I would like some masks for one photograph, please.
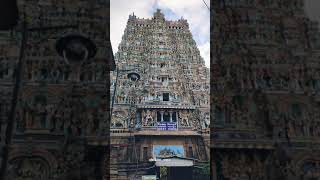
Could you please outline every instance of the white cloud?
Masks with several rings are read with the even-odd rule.
[[[154,13],[150,10],[155,7],[162,9],[169,9],[173,12],[179,17],[182,17],[188,21],[190,29],[198,46],[201,53],[201,56],[205,59],[207,67],[209,67],[210,55],[209,43],[210,31],[210,13],[206,6],[202,0],[111,0],[111,42],[113,46],[113,51],[116,52],[119,44],[121,40],[128,18],[129,14],[135,13],[137,17],[144,18],[151,18]],[[210,4],[209,0],[205,0],[208,6]]]
[[[200,53],[203,58],[205,62],[206,67],[210,67],[210,44],[211,43],[207,42],[201,46],[199,46]]]
[[[132,0],[111,0],[110,3],[110,33],[110,37],[113,48],[113,51],[116,52],[118,48],[118,46],[121,40],[124,33],[125,28],[130,14],[134,13],[139,17],[147,17],[151,15],[149,14],[148,13],[148,9],[151,8],[155,1],[156,0],[143,0],[145,1],[136,0],[133,4]]]
[[[188,22],[190,26],[189,26],[194,35],[196,39],[204,39],[204,38],[209,41],[210,27],[210,13],[206,6],[205,5],[202,0],[157,0],[158,4],[160,8],[169,8],[175,13],[180,16],[183,16]],[[203,44],[198,44],[201,45]]]

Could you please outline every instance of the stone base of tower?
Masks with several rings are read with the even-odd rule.
[[[184,177],[185,173],[180,173],[187,169],[191,174],[187,177],[193,179],[193,174],[198,173],[197,168],[204,166],[204,164],[209,164],[209,153],[208,155],[209,147],[205,142],[206,137],[202,135],[174,135],[176,136],[168,135],[159,135],[155,132],[148,135],[139,135],[139,133],[129,134],[120,133],[123,135],[113,133],[111,140],[111,153],[110,174],[112,180],[130,180],[142,178],[144,176],[155,176],[160,178],[160,175],[167,180],[172,179],[177,179],[173,177]],[[177,154],[171,154],[170,150],[176,150]],[[163,175],[163,169],[166,169],[166,175]]]
[[[247,148],[231,147],[231,146],[223,148],[215,148],[211,149],[211,172],[211,180],[226,179],[244,179],[267,180],[314,180],[320,178],[320,167],[319,160],[320,151],[313,149],[309,146],[302,145],[301,148],[292,148],[279,144],[270,149]]]

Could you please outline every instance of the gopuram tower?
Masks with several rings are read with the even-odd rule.
[[[112,75],[111,92],[113,92],[111,131],[111,162],[110,167],[111,179],[121,178],[126,179],[148,175],[155,175],[160,176],[160,168],[167,168],[167,174],[168,178],[189,179],[196,173],[194,166],[204,166],[209,159],[209,126],[210,122],[209,107],[209,71],[206,67],[190,31],[188,21],[182,18],[176,21],[168,21],[160,10],[157,10],[151,19],[140,19],[133,14],[129,17],[122,40],[115,55],[117,69]]]
[[[320,178],[319,139],[320,134],[319,103],[320,78],[319,69],[319,53],[320,46],[318,24],[309,20],[305,14],[303,0],[245,0],[241,1],[223,0],[211,1],[213,9],[212,28],[212,58],[214,63],[212,67],[211,86],[212,141],[211,156],[213,179],[224,180],[233,179],[278,180],[311,180]]]

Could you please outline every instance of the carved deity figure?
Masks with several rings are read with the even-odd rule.
[[[289,137],[293,137],[297,136],[295,135],[295,131],[294,127],[295,125],[294,124],[294,120],[292,119],[288,119],[287,125],[288,131],[288,135]]]
[[[269,111],[271,114],[270,120],[272,127],[272,133],[274,138],[278,138],[283,136],[283,129],[284,123],[283,125],[284,118],[283,114],[279,113],[279,112],[276,106],[271,105],[269,108],[270,108],[270,111]]]
[[[34,129],[45,128],[47,120],[47,111],[45,102],[35,99],[37,100],[35,100],[29,104],[27,104],[27,109],[26,118],[26,128],[29,129]]]
[[[119,112],[115,112],[113,116],[112,115],[111,123],[111,127],[125,127],[125,117]]]
[[[9,179],[22,180],[42,180],[47,179],[46,176],[48,170],[45,165],[40,161],[42,160],[36,159],[25,158],[23,159],[19,159],[11,163],[12,168],[10,168],[9,177],[8,176]]]
[[[190,126],[189,121],[189,113],[185,110],[183,110],[183,111],[179,113],[179,120],[181,125],[184,126]]]
[[[202,118],[204,123],[202,124],[204,124],[204,128],[209,128],[210,124],[210,114],[208,113],[202,113]]]
[[[147,110],[146,114],[143,119],[144,119],[143,124],[144,126],[148,126],[152,125],[152,124],[154,120],[154,113],[149,110]]]

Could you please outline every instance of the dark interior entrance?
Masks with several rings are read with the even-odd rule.
[[[169,168],[168,166],[168,173],[167,180],[192,180],[192,167],[171,167]]]
[[[170,122],[170,116],[169,112],[164,112],[163,118],[164,122]]]
[[[157,167],[157,177],[160,177],[159,180],[192,180],[193,178],[193,171],[192,167],[161,167]],[[162,170],[160,169],[162,168]]]

